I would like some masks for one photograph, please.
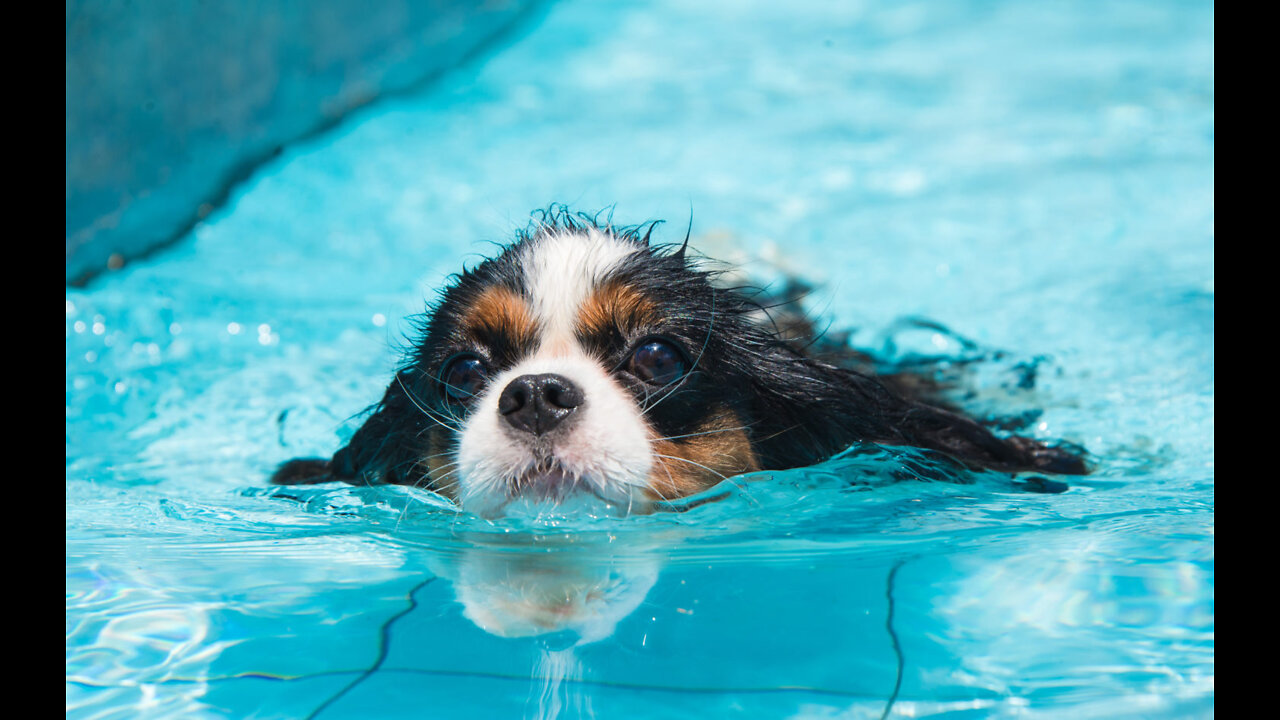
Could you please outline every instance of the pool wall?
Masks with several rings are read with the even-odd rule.
[[[479,4],[447,0],[363,3],[353,0],[319,3],[272,1],[130,3],[108,0],[87,0],[66,5],[66,279],[80,285],[97,273],[179,238],[223,200],[230,188],[288,143],[329,127],[372,100],[419,86],[485,51],[524,23],[540,4],[531,0],[496,0]]]

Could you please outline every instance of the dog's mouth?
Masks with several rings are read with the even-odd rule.
[[[482,516],[524,515],[529,514],[540,517],[547,515],[612,515],[627,514],[634,510],[635,500],[623,493],[611,498],[607,485],[597,481],[590,476],[572,471],[556,460],[544,459],[505,481],[505,491],[476,497],[472,509]]]
[[[592,484],[581,477],[569,472],[559,462],[551,461],[538,464],[520,474],[510,481],[508,493],[511,498],[523,497],[533,500],[559,501],[580,491],[594,492]]]

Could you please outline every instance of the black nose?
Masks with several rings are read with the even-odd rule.
[[[522,375],[509,383],[499,397],[498,410],[508,423],[519,430],[537,435],[542,435],[556,428],[584,402],[584,395],[578,386],[563,376],[554,374]]]

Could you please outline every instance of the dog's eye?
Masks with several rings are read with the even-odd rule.
[[[472,355],[462,355],[450,361],[441,372],[440,378],[445,394],[453,400],[466,400],[476,395],[486,382],[488,374],[486,365],[479,357]]]
[[[647,382],[660,385],[666,385],[679,379],[688,372],[687,362],[681,352],[669,342],[654,339],[640,346],[631,357],[629,368],[634,375]]]

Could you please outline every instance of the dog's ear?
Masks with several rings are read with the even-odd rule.
[[[406,482],[422,454],[417,451],[426,445],[429,418],[410,395],[413,378],[410,370],[398,372],[380,402],[373,409],[372,413],[346,446],[336,452],[331,460],[300,458],[285,462],[273,475],[271,483],[284,485],[309,484],[338,480],[357,484]]]
[[[767,468],[796,467],[815,463],[837,454],[858,441],[918,447],[939,451],[969,465],[1004,471],[1035,470],[1065,474],[1086,474],[1085,462],[1072,449],[1049,447],[1022,436],[1002,439],[977,422],[953,412],[899,396],[871,376],[818,361],[779,343],[753,358],[762,372],[747,373],[742,380],[754,384],[751,416],[756,422],[754,433],[758,454]]]
[[[969,464],[991,469],[1011,472],[1035,470],[1059,474],[1081,475],[1089,473],[1079,448],[1047,446],[1033,439],[1017,436],[1002,438],[995,435],[988,429],[975,421],[952,412],[921,403],[912,402],[898,429],[909,444],[941,451]]]
[[[858,441],[882,441],[900,401],[871,378],[815,360],[782,340],[763,341],[739,369],[737,382],[750,388],[743,396],[748,406],[754,447],[763,467],[775,469],[807,466],[831,457]]]

